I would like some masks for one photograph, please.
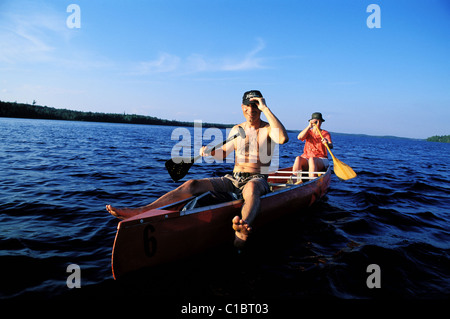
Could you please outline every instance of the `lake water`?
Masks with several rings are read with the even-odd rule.
[[[106,213],[105,204],[116,206],[138,206],[147,204],[180,184],[170,180],[164,165],[177,141],[170,140],[174,127],[0,118],[0,262],[2,270],[0,298],[108,298],[119,295],[129,297],[173,296],[196,298],[225,297],[306,299],[313,298],[395,298],[441,299],[450,297],[450,144],[425,142],[420,140],[332,134],[335,156],[353,168],[359,177],[346,182],[340,181],[333,175],[329,192],[322,200],[310,208],[285,218],[259,234],[246,251],[241,253],[226,245],[187,260],[142,272],[123,281],[113,281],[110,264],[111,252],[118,220]],[[223,175],[232,169],[232,164],[197,163],[191,169],[187,177],[192,178]],[[290,142],[280,147],[280,167],[291,166],[303,146],[296,138],[297,133],[290,133]],[[69,289],[66,284],[69,264],[78,264],[81,270],[81,289]],[[379,265],[381,288],[369,288],[367,267],[372,264]]]

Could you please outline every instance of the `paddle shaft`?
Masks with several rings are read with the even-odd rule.
[[[216,145],[206,151],[205,153],[208,154],[212,153],[214,150],[218,148],[240,136],[244,136],[242,137],[245,138],[245,131],[243,134],[243,132],[239,130],[239,132],[230,137]],[[197,155],[196,157],[192,158],[191,162],[193,163],[203,156],[201,155]]]
[[[328,145],[328,143],[325,144],[325,145],[333,159],[335,158]],[[317,129],[321,138],[324,139],[324,138],[321,133],[319,127],[318,128],[317,124],[314,123],[314,127],[315,125]]]
[[[336,175],[337,176],[341,179],[343,180],[347,180],[353,178],[357,176],[356,174],[351,167],[337,159],[333,154],[330,149],[327,143],[325,143],[325,145],[330,153],[332,157],[334,164],[334,171]],[[314,124],[316,126],[320,136],[323,140],[323,137],[318,126]]]

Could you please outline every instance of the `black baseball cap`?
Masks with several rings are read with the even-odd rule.
[[[253,98],[258,97],[262,98],[263,97],[260,91],[256,90],[251,90],[244,93],[243,98],[242,104],[247,105],[255,103],[256,102],[250,101]]]

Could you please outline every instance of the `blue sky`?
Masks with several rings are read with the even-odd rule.
[[[288,129],[302,130],[313,112],[320,111],[326,120],[323,127],[333,132],[390,135],[417,138],[450,134],[450,0],[395,1],[331,0],[304,1],[170,0],[137,1],[63,0],[44,1],[0,0],[0,100],[22,102],[76,110],[139,114],[186,121],[199,120],[220,123],[238,123],[243,120],[240,105],[243,92],[252,89],[261,90],[269,106]],[[379,5],[381,28],[368,28],[367,19],[373,12],[365,12],[370,3]],[[80,7],[80,28],[69,28],[66,20],[72,14],[66,10],[72,3]]]

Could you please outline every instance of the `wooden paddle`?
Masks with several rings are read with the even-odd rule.
[[[353,170],[351,167],[337,159],[333,154],[327,144],[325,144],[329,152],[332,157],[334,165],[334,172],[339,179],[346,180],[351,179],[357,176],[357,175]],[[314,123],[312,123],[316,126],[320,136],[323,140],[323,137],[318,126]]]
[[[203,156],[199,155],[189,159],[178,157],[180,158],[176,158],[170,159],[166,161],[165,166],[168,172],[172,179],[176,182],[185,176],[188,172],[193,163]],[[238,128],[238,132],[232,136],[211,148],[206,150],[206,154],[209,154],[216,149],[240,136],[240,137],[245,138],[246,136],[244,129],[240,126]]]

